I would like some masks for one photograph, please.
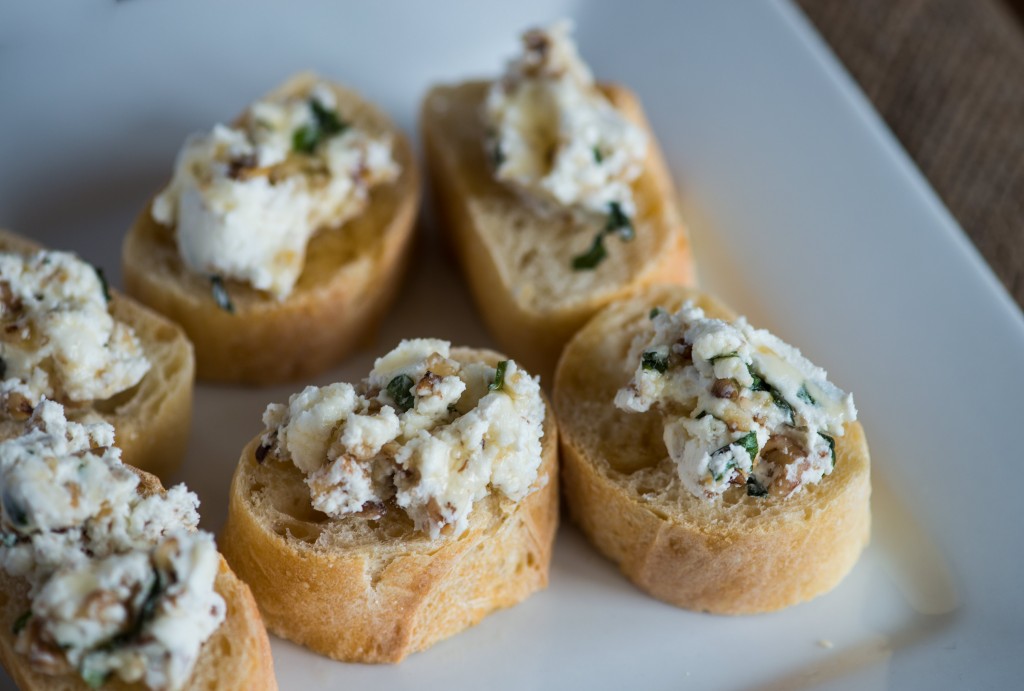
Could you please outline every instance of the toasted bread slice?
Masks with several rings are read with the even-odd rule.
[[[694,278],[688,233],[679,215],[671,179],[637,98],[621,85],[603,85],[602,90],[614,106],[649,134],[648,156],[641,176],[632,184],[637,207],[635,239],[626,243],[613,239],[605,244],[609,256],[593,270],[572,270],[572,258],[585,252],[594,240],[594,228],[577,228],[568,215],[545,215],[510,188],[495,179],[485,151],[485,125],[480,114],[490,82],[477,81],[451,86],[437,86],[428,93],[422,108],[421,121],[427,166],[442,225],[459,259],[482,318],[504,351],[549,382],[564,343],[599,309],[653,283],[693,284]]]
[[[836,438],[836,469],[817,484],[787,498],[746,496],[745,492],[709,503],[693,496],[680,484],[662,439],[662,419],[655,411],[641,414],[623,412],[612,404],[617,390],[628,382],[636,366],[626,360],[633,339],[644,327],[653,306],[675,310],[690,298],[711,317],[730,320],[736,316],[707,295],[676,287],[658,287],[602,311],[571,340],[560,361],[554,385],[554,399],[560,424],[565,496],[572,517],[592,542],[640,588],[662,600],[681,607],[728,615],[772,611],[815,597],[833,588],[853,566],[869,538],[870,471],[868,450],[861,424],[847,423],[844,436]]]
[[[303,474],[291,463],[268,458],[261,464],[255,457],[259,436],[244,449],[232,483],[227,523],[219,541],[231,566],[251,586],[269,631],[337,660],[365,662],[395,662],[477,623],[489,612],[516,604],[547,584],[552,545],[558,518],[557,431],[550,404],[543,424],[542,461],[538,477],[548,482],[517,504],[492,494],[474,505],[467,530],[458,537],[442,536],[434,540],[417,530],[401,509],[387,510],[380,519],[351,516],[334,520],[313,509]],[[461,362],[484,361],[493,366],[502,358],[492,352],[453,348],[451,357]]]
[[[192,346],[178,325],[112,289],[110,309],[114,318],[132,327],[152,367],[138,385],[109,399],[78,407],[64,406],[70,419],[80,419],[95,412],[115,428],[117,445],[121,448],[124,462],[165,478],[177,469],[184,456],[191,421],[192,399],[195,364]],[[0,251],[28,254],[43,249],[37,243],[0,229]],[[21,422],[0,421],[0,436],[7,437],[21,432]]]
[[[187,687],[188,691],[206,691],[210,689],[229,691],[275,691],[277,686],[268,638],[250,589],[235,576],[222,557],[214,587],[226,603],[226,616],[224,621],[203,646]],[[41,674],[31,668],[26,658],[14,650],[15,635],[12,631],[13,623],[29,608],[28,585],[24,580],[12,577],[0,570],[0,661],[22,691],[85,691],[90,688],[76,673],[57,676]],[[139,493],[146,494],[164,491],[156,476],[140,471]],[[143,691],[147,688],[141,683],[128,684],[116,679],[103,684],[100,689]]]
[[[265,384],[298,379],[328,368],[371,339],[380,320],[397,295],[412,246],[414,222],[420,199],[420,178],[409,142],[381,110],[347,88],[332,84],[342,114],[370,134],[389,133],[393,139],[393,157],[402,170],[394,182],[372,188],[365,210],[339,227],[322,229],[310,239],[304,269],[292,293],[281,302],[240,281],[224,281],[235,311],[224,311],[212,297],[209,278],[191,271],[181,262],[173,230],[155,222],[148,203],[125,238],[122,256],[126,293],[182,325],[195,346],[199,379],[246,384]],[[267,98],[306,93],[320,80],[312,74],[301,74],[269,94]]]

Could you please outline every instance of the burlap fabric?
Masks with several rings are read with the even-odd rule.
[[[796,0],[856,80],[1015,299],[1024,307],[1024,30],[1013,10],[1024,7],[1022,0],[1005,5],[999,0]]]

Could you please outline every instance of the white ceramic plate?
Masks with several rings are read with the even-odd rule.
[[[623,81],[639,92],[672,166],[692,228],[703,284],[759,323],[798,345],[855,396],[874,452],[874,531],[872,545],[847,579],[827,596],[776,614],[728,619],[676,610],[636,591],[569,526],[560,532],[548,590],[395,667],[345,666],[276,639],[272,642],[280,688],[524,688],[827,688],[861,689],[1010,688],[1019,684],[1019,655],[1024,649],[1024,556],[1016,511],[1022,466],[1018,433],[1024,378],[1024,324],[1018,311],[910,162],[797,10],[781,2],[584,2],[533,0],[501,5],[475,2],[244,2],[71,0],[61,3],[4,3],[0,35],[0,224],[58,247],[75,249],[118,279],[119,240],[139,208],[164,181],[183,136],[229,117],[253,98],[297,70],[311,68],[356,86],[412,132],[418,103],[429,83],[495,73],[514,49],[519,29],[565,15],[575,17],[581,50],[599,76]],[[199,386],[188,459],[180,475],[203,499],[204,526],[216,531],[223,521],[229,478],[242,445],[256,432],[265,402],[282,399],[299,385],[262,391]],[[420,261],[372,351],[383,351],[403,336],[432,335],[471,345],[489,345],[454,266],[428,233]],[[317,381],[360,378],[373,360],[369,351]]]

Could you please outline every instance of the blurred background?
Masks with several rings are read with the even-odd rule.
[[[858,0],[852,3],[833,0],[796,0],[861,87],[1020,306],[1024,306],[1024,0]]]

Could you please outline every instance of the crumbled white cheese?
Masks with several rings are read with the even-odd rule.
[[[64,661],[87,681],[102,681],[115,675],[127,683],[142,682],[151,689],[181,689],[187,681],[203,643],[223,621],[226,611],[224,600],[213,588],[220,560],[211,535],[176,530],[151,548],[91,560],[86,565],[58,570],[46,583],[32,602],[30,625],[34,618],[39,624],[27,626],[18,637],[16,649],[32,658],[43,658],[54,646],[63,652]],[[118,638],[117,646],[108,644]]]
[[[21,436],[0,442],[0,568],[29,582],[32,616],[18,638],[18,648],[40,672],[58,674],[76,670],[86,681],[99,682],[114,673],[125,681],[141,681],[153,689],[179,689],[187,681],[202,644],[224,619],[224,600],[212,590],[220,561],[210,535],[196,530],[198,498],[182,485],[144,497],[138,491],[139,477],[121,463],[112,428],[108,423],[83,424],[66,421],[61,405],[45,399],[34,410]]]
[[[304,96],[253,103],[243,123],[233,127],[218,124],[211,132],[192,135],[179,153],[171,183],[154,201],[151,212],[156,221],[176,228],[177,247],[186,266],[195,272],[241,280],[282,300],[291,293],[305,263],[306,245],[314,233],[322,227],[336,227],[363,212],[371,187],[395,180],[400,170],[392,155],[392,142],[389,136],[375,136],[339,120],[334,91],[321,83]]]
[[[852,396],[841,391],[827,380],[827,373],[804,358],[799,351],[766,331],[752,328],[742,317],[731,323],[705,317],[703,311],[689,302],[674,314],[656,308],[651,317],[651,330],[637,336],[629,358],[639,363],[629,384],[617,393],[614,405],[627,412],[644,412],[655,407],[664,415],[664,441],[684,486],[697,497],[716,498],[732,485],[745,485],[750,494],[770,493],[785,496],[830,474],[835,463],[834,438],[844,434],[844,424],[857,418]]]
[[[357,387],[347,384],[307,388],[282,404],[270,404],[264,416],[266,430],[261,442],[281,460],[290,461],[306,474],[313,507],[335,517],[363,511],[392,499],[413,519],[417,528],[436,538],[447,525],[456,536],[466,529],[473,505],[493,490],[517,502],[537,488],[545,410],[537,380],[509,360],[500,369],[481,363],[462,364],[449,358],[450,343],[437,339],[404,340],[394,350],[377,360],[368,378]],[[491,388],[497,378],[503,379],[500,388]]]
[[[509,63],[505,76],[494,81],[485,103],[485,116],[491,135],[487,144],[496,163],[495,177],[536,197],[563,207],[574,207],[602,214],[609,214],[613,203],[628,217],[634,216],[636,210],[630,183],[642,173],[648,142],[644,131],[619,113],[597,87],[587,66],[581,61],[570,35],[571,25],[561,21],[548,29],[533,29],[523,35],[524,53]]]
[[[0,392],[5,396],[15,391],[34,406],[42,397],[73,402],[83,402],[108,398],[137,384],[147,372],[150,365],[131,327],[114,319],[109,312],[103,284],[94,267],[67,252],[42,251],[29,255],[0,252],[0,318],[4,327],[0,334],[0,357],[6,366]]]

